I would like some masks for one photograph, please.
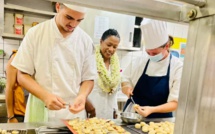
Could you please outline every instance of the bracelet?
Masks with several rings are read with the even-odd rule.
[[[16,117],[12,116],[12,117],[8,117],[8,120],[10,120]]]

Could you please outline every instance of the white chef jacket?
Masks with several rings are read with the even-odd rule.
[[[174,101],[172,100],[178,101],[180,85],[182,72],[183,63],[180,60],[180,59],[174,56],[173,55],[170,64],[170,70],[169,89],[170,89],[168,98],[167,102]],[[144,70],[146,64],[149,58],[147,58],[149,57],[144,55],[144,56],[139,57],[130,63],[128,66],[122,74],[122,82],[130,82],[133,87],[136,85]],[[164,60],[157,62],[151,62],[150,60],[148,67],[146,71],[146,74],[150,76],[163,76],[167,74],[168,67],[170,58],[170,53]]]
[[[106,119],[113,119],[113,113],[114,109],[117,110],[118,110],[117,97],[117,90],[113,93],[110,95],[102,90],[99,86],[98,83],[98,79],[99,75],[97,75],[97,77],[94,81],[94,88],[88,97],[89,100],[96,110],[96,117]],[[111,69],[108,69],[109,73],[111,76]],[[108,67],[110,68],[110,66]]]
[[[78,92],[80,87],[80,83],[86,80],[91,80],[95,79],[96,75],[96,70],[93,43],[91,39],[81,28],[77,27],[72,34],[65,38],[63,37],[58,28],[55,21],[55,18],[44,22],[30,29],[29,30],[22,43],[17,54],[12,63],[12,65],[23,72],[27,73],[34,76],[38,84],[48,91],[63,98],[67,103],[72,103]],[[48,113],[48,117],[60,118],[64,118],[69,119],[75,116],[67,109],[62,109],[64,110],[51,111],[51,109]],[[83,117],[86,116],[85,111],[82,111],[79,116]],[[30,106],[27,104],[26,114],[28,115],[29,110]],[[37,114],[32,116],[38,116]]]

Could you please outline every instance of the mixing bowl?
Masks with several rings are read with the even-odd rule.
[[[128,112],[122,112],[121,114],[121,118],[123,122],[131,124],[134,123],[141,122],[143,118],[142,116],[136,113]]]

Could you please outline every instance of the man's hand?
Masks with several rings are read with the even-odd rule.
[[[18,121],[15,117],[11,119],[8,119],[7,123],[18,123]]]
[[[78,95],[75,99],[73,104],[71,104],[69,108],[70,112],[73,112],[71,113],[75,114],[83,110],[84,108],[85,110],[86,96],[82,95]]]
[[[96,111],[94,107],[93,106],[90,101],[87,100],[85,106],[85,108],[87,115],[88,118],[92,118],[96,116]]]
[[[139,106],[138,107],[134,107],[135,111],[136,111],[141,115],[144,117],[147,117],[148,115],[152,114],[154,110],[153,111],[153,107],[147,106],[142,106],[144,107]]]
[[[45,103],[45,105],[48,109],[53,110],[59,110],[63,108],[65,108],[65,104],[66,104],[63,99],[53,94],[49,93],[44,101]]]

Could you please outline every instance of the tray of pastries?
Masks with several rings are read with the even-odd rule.
[[[109,120],[102,119],[96,118],[92,118],[86,119],[74,118],[76,119],[69,120],[65,120],[63,121],[65,124],[70,130],[73,134],[129,134],[131,133],[125,130],[125,129],[120,126],[115,124],[113,121]]]

